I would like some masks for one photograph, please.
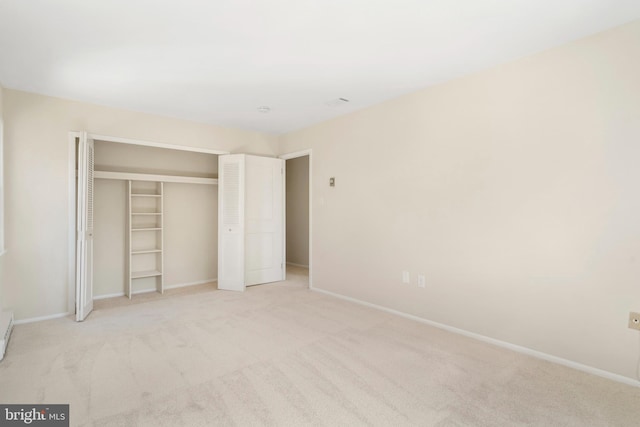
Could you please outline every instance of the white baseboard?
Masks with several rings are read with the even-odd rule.
[[[441,329],[514,351],[520,353],[568,367],[591,374],[621,383],[640,388],[640,381],[607,371],[555,356],[535,350],[464,330],[392,309],[357,299],[314,287],[310,287],[312,291],[318,292],[358,304],[396,315],[432,326]]]
[[[16,325],[31,323],[41,321],[65,317],[73,313],[68,312],[66,313],[61,313],[45,316],[31,318],[18,320],[14,320],[13,324]],[[165,289],[170,289],[203,284],[213,282],[217,282],[217,278],[213,278],[215,279],[210,279],[194,282],[165,286]],[[126,295],[123,293],[116,293],[112,294],[105,294],[107,295],[94,296],[93,300],[97,300],[115,297],[120,297]],[[157,290],[155,288],[151,289],[140,290],[132,293],[133,295],[145,293],[155,292]]]
[[[157,292],[157,290],[154,286],[154,288],[138,290],[136,291],[132,291],[131,294],[134,295],[142,294],[147,293]]]
[[[291,265],[291,266],[303,268],[308,269],[309,267],[309,265],[304,265],[290,262],[286,262],[287,265]]]
[[[13,316],[13,312],[0,312],[0,361],[4,358],[10,339],[14,323]]]
[[[30,323],[48,320],[55,319],[68,316],[72,314],[74,314],[70,312],[64,312],[66,313],[61,313],[50,315],[38,317],[24,319],[18,320],[14,320],[14,325],[17,325]]]
[[[199,285],[213,282],[217,282],[217,278],[213,278],[215,279],[210,279],[193,282],[164,286],[164,289],[172,289],[185,287]],[[108,294],[98,296],[94,296],[93,300],[98,300],[110,298],[126,296],[124,292]],[[151,288],[149,289],[145,289],[132,292],[133,295],[145,293],[155,292],[157,288]]]
[[[96,300],[106,299],[109,298],[120,297],[125,296],[125,293],[123,292],[120,293],[108,294],[98,296],[94,296],[93,298],[94,302]]]
[[[166,289],[172,289],[184,287],[200,285],[213,282],[217,282],[217,278],[213,278],[211,279],[203,280],[192,282],[187,283],[177,284],[166,286],[163,287]]]

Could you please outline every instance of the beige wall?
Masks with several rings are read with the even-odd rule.
[[[4,283],[2,278],[4,269],[4,261],[5,257],[3,256],[1,257],[0,258],[0,312],[5,310],[4,309],[3,286]]]
[[[127,255],[126,246],[126,224],[127,208],[126,204],[127,190],[127,181],[98,179],[94,183],[94,257],[93,292],[95,297],[118,294],[125,294],[126,276],[125,264]]]
[[[309,155],[297,158],[286,160],[286,262],[304,266],[309,266]]]
[[[169,183],[165,185],[164,234],[164,286],[180,285],[217,279],[218,219],[218,195],[217,186],[194,184],[183,184]]]
[[[3,294],[5,307],[14,311],[16,319],[25,319],[67,312],[73,297],[70,286],[72,279],[68,274],[69,256],[69,154],[68,131],[85,130],[99,134],[239,152],[274,155],[278,146],[276,138],[258,133],[236,130],[65,100],[5,89],[3,93],[5,126],[6,194],[6,239],[9,250],[4,257]]]
[[[634,23],[493,69],[420,91],[283,137],[281,153],[313,148],[313,286],[633,378],[638,358],[638,332],[627,329],[627,312],[640,310],[640,201],[638,194],[640,172],[640,20]],[[401,284],[401,270],[412,272],[411,286]],[[426,289],[417,288],[415,280],[418,273],[426,274]],[[337,187],[329,188],[328,177],[336,176]]]
[[[184,175],[188,176],[216,178],[218,167],[218,155],[169,149],[100,141],[95,141],[95,170],[130,172],[170,175]]]
[[[4,131],[3,129],[4,125],[3,116],[4,118],[3,109],[3,87],[4,86],[0,85],[0,148],[4,147],[3,146]],[[0,254],[0,313],[2,310],[4,305],[3,290],[3,275],[4,261],[5,257]],[[4,170],[3,165],[0,165],[0,170]],[[0,212],[0,217],[3,217],[4,212]],[[2,153],[0,153],[0,159],[3,159]],[[4,232],[4,228],[0,220],[0,227],[3,227]],[[0,182],[4,182],[1,176],[0,178]],[[0,190],[0,197],[2,197],[2,190]],[[3,248],[0,248],[1,252]]]

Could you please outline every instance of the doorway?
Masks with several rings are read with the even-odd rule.
[[[286,254],[287,274],[296,273],[301,270],[308,270],[309,282],[309,288],[313,288],[312,281],[312,166],[312,150],[305,150],[279,156],[285,160],[286,214]]]

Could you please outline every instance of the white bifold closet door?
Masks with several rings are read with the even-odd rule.
[[[76,255],[76,321],[83,321],[93,309],[93,208],[94,184],[94,141],[88,137],[86,132],[82,132],[78,143],[77,172],[77,215],[76,222],[77,226]]]
[[[218,262],[218,289],[243,291],[247,286],[284,280],[284,193],[284,161],[280,159],[240,154],[219,156],[219,239]]]

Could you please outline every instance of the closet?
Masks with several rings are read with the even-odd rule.
[[[163,292],[167,289],[217,281],[219,290],[244,290],[246,286],[284,280],[284,160],[243,154],[230,154],[220,151],[73,132],[75,143],[76,184],[75,249],[76,320],[83,321],[93,308],[93,299],[121,296],[132,298],[143,292]]]
[[[78,228],[76,250],[76,303],[77,319],[82,320],[92,309],[93,299],[126,296],[135,299],[137,294],[147,292],[162,292],[172,288],[217,281],[217,174],[218,156],[225,153],[220,151],[171,146],[82,133],[77,141],[78,175],[77,187],[78,211],[76,222]],[[90,221],[81,221],[85,211],[90,217]],[[84,230],[90,222],[91,231]]]

